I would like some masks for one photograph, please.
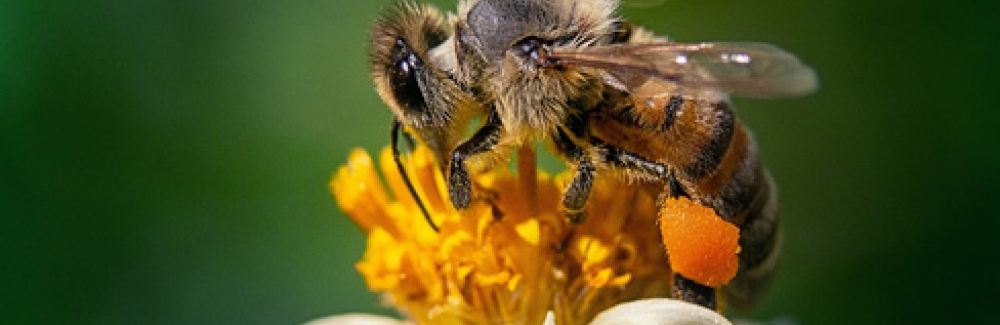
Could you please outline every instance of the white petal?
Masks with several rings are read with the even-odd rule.
[[[659,298],[634,301],[617,305],[599,314],[590,325],[705,325],[709,324],[716,325],[731,325],[732,323],[714,311],[694,304],[672,299]]]
[[[345,315],[339,315],[318,319],[308,322],[302,325],[409,325],[413,323],[406,322],[391,318],[382,316],[362,314],[347,314]]]

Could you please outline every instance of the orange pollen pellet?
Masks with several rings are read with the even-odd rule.
[[[719,287],[725,285],[736,275],[739,263],[737,255],[740,251],[739,241],[739,229],[717,215],[713,209],[698,204],[684,197],[667,199],[660,214],[660,224],[663,241],[669,256],[670,265],[673,270],[689,279],[710,287]]]

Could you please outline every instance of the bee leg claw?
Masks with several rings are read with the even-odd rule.
[[[567,210],[566,213],[566,217],[573,223],[577,224],[582,222],[586,219],[587,215],[586,211],[584,210]]]

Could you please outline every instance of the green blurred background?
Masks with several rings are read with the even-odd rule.
[[[0,4],[0,324],[295,324],[326,315],[350,312],[389,313],[367,289],[352,267],[363,251],[364,238],[342,215],[325,188],[329,177],[354,146],[375,150],[386,144],[390,115],[371,87],[364,55],[367,27],[387,1],[7,1]],[[786,240],[781,276],[752,318],[792,317],[804,324],[952,323],[995,318],[989,306],[998,287],[995,240],[1000,224],[995,208],[1000,190],[997,109],[986,105],[997,90],[1000,10],[988,1],[785,1],[688,0],[667,2],[652,8],[625,7],[622,15],[680,41],[753,40],[779,44],[815,67],[822,77],[822,91],[811,97],[783,100],[736,100],[741,116],[755,131],[765,158],[780,185]],[[453,11],[453,1],[433,1]]]

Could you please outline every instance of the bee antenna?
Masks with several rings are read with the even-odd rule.
[[[407,188],[420,210],[428,224],[435,232],[439,232],[439,227],[435,224],[418,194],[400,159],[400,153],[398,144],[398,140],[401,129],[401,125],[399,121],[394,119],[393,121],[391,133],[391,143],[394,162]],[[412,146],[412,140],[410,140],[411,144]]]

